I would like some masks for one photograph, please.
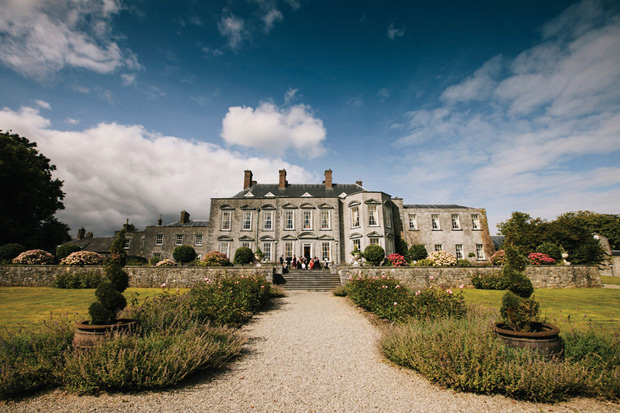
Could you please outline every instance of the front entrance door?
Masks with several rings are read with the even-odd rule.
[[[306,259],[309,260],[311,259],[311,244],[304,244],[303,247],[303,254]]]

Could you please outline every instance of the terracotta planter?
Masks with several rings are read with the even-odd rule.
[[[495,327],[495,331],[498,337],[508,345],[514,348],[529,348],[537,350],[549,356],[557,357],[562,355],[563,351],[563,347],[562,342],[559,336],[560,329],[554,325],[541,323],[539,325],[541,331],[533,332],[519,332],[507,329],[503,323],[497,323]]]
[[[135,320],[127,319],[119,319],[116,323],[105,325],[93,325],[86,321],[75,324],[76,329],[73,341],[73,347],[77,349],[88,349],[112,334],[116,332],[123,333],[128,333],[136,329],[137,323]]]

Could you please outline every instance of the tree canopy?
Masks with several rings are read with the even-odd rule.
[[[50,165],[50,160],[36,149],[36,143],[13,133],[0,131],[0,207],[0,245],[11,243],[19,243],[29,248],[42,248],[48,250],[52,250],[58,245],[70,239],[68,233],[69,227],[56,219],[54,215],[57,211],[64,208],[62,201],[64,197],[62,190],[62,181],[52,178],[52,172],[56,169],[54,165]]]

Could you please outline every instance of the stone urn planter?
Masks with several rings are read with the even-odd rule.
[[[73,347],[77,349],[87,349],[92,347],[109,337],[115,333],[130,333],[134,332],[137,326],[137,321],[130,319],[118,319],[115,323],[104,325],[94,325],[87,321],[80,322],[75,325],[76,329],[73,341]]]
[[[563,347],[562,342],[559,336],[560,329],[554,325],[543,323],[536,323],[535,331],[529,332],[521,332],[510,330],[502,323],[496,323],[495,328],[495,333],[504,343],[514,348],[530,348],[541,352],[551,357],[561,357],[563,353]]]

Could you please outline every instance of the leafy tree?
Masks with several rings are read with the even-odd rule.
[[[61,245],[60,245],[56,248],[56,252],[55,253],[56,257],[59,261],[66,257],[72,253],[80,250],[82,249],[78,246],[73,244],[66,243]]]
[[[574,214],[568,213],[560,216],[550,224],[548,237],[562,246],[569,254],[568,261],[574,264],[581,264],[596,263],[601,261],[603,252],[598,242],[593,236],[592,232],[588,227],[584,221]]]
[[[18,256],[18,255],[23,252],[27,250],[23,245],[15,243],[11,243],[0,246],[0,262],[9,261]]]
[[[428,252],[423,244],[413,244],[408,250],[405,257],[408,262],[418,261],[424,259],[428,257]]]
[[[186,245],[180,245],[175,247],[173,251],[173,257],[175,261],[181,263],[181,265],[185,263],[191,262],[195,260],[197,255],[193,247]]]
[[[363,256],[367,261],[376,266],[382,262],[385,257],[385,252],[383,248],[379,245],[368,245],[364,251]]]
[[[521,255],[526,255],[527,253],[535,251],[536,247],[542,242],[547,222],[539,218],[532,218],[529,214],[515,211],[506,222],[500,222],[497,226],[499,233],[506,237],[504,244],[516,247]]]
[[[252,263],[254,260],[254,254],[250,248],[246,247],[241,247],[236,250],[234,257],[234,263],[236,264],[243,265]]]
[[[65,196],[61,189],[63,183],[58,179],[52,179],[52,172],[56,169],[54,165],[50,165],[50,160],[38,152],[35,142],[31,142],[25,138],[13,133],[0,131],[0,194],[4,194],[0,198],[0,245],[8,243],[19,243],[29,248],[35,247],[52,250],[58,245],[70,239],[68,233],[69,227],[57,220],[53,215],[59,210],[64,208],[62,201]]]
[[[576,218],[583,222],[590,232],[599,234],[609,239],[611,249],[617,250],[620,249],[620,214],[600,214],[589,211],[578,211],[564,214],[563,216]]]
[[[562,248],[555,243],[546,241],[541,244],[537,247],[536,252],[546,254],[550,257],[554,259],[558,263],[562,261]]]

